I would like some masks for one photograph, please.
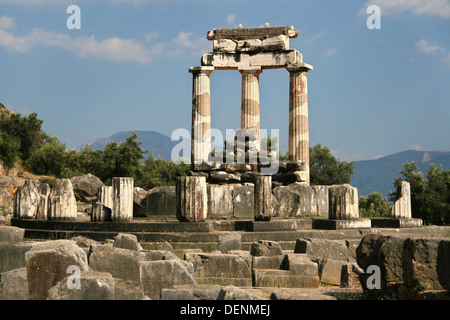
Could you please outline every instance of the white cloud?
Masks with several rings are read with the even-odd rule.
[[[436,54],[439,52],[443,52],[445,51],[440,45],[436,44],[431,44],[425,39],[421,39],[415,43],[416,48],[419,53],[422,53],[427,55]]]
[[[300,39],[301,43],[310,45],[313,44],[314,41],[325,36],[325,33],[323,32],[321,32],[317,34],[304,39]]]
[[[1,16],[3,17],[0,17],[0,29],[7,30],[16,28],[15,27],[15,25],[14,18],[5,16]]]
[[[226,22],[229,24],[233,24],[235,20],[236,15],[233,13],[234,14],[229,14],[227,17],[227,18]]]
[[[186,53],[186,51],[193,55],[200,56],[204,53],[210,50],[210,42],[204,37],[197,37],[192,33],[181,31],[176,38],[173,39],[165,45],[167,52],[168,56],[178,56],[182,54]]]
[[[381,15],[393,15],[400,14],[406,11],[410,11],[416,15],[424,15],[437,16],[446,19],[450,18],[450,1],[446,0],[370,0],[365,4],[363,9],[359,13],[366,16],[366,10],[369,5],[378,5],[381,10]]]
[[[415,43],[416,49],[418,52],[427,55],[439,55],[444,57],[441,60],[443,64],[450,68],[450,52],[448,52],[438,44],[437,43],[431,44],[425,39],[421,39]]]
[[[338,49],[336,48],[329,48],[331,49],[327,49],[325,52],[325,56],[330,57],[334,55],[338,52]]]
[[[380,155],[376,155],[374,158],[374,160],[380,159],[384,157],[384,155],[382,154],[378,154]]]
[[[448,66],[450,69],[450,52],[446,54],[442,60],[442,62]]]
[[[150,46],[147,46],[134,39],[127,39],[116,37],[108,38],[100,41],[96,39],[94,35],[87,37],[82,36],[74,38],[67,34],[41,30],[36,28],[29,33],[23,36],[18,36],[6,29],[14,24],[14,20],[6,17],[0,17],[0,46],[12,52],[26,53],[36,46],[56,47],[76,54],[82,58],[86,57],[116,61],[128,61],[145,64],[150,62],[156,58],[160,58],[164,56],[178,56],[184,54],[195,54],[199,55],[207,50],[206,46],[208,42],[205,37],[197,37],[192,33],[188,33],[183,31],[179,32],[178,36],[166,43],[155,43]],[[157,32],[149,32],[144,35],[144,39],[148,42],[157,36]]]
[[[148,32],[143,35],[144,38],[147,42],[151,42],[154,38],[155,39],[159,36],[158,32],[154,31],[149,31],[151,32]]]

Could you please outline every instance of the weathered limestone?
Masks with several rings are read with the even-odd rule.
[[[255,184],[254,191],[254,221],[270,221],[272,214],[272,180],[271,176],[258,176]]]
[[[133,196],[134,182],[133,178],[125,177],[113,177],[112,182],[112,195],[113,201],[112,212],[111,217],[113,222],[124,222],[131,221],[133,217]]]
[[[136,236],[132,234],[128,234],[120,233],[114,238],[114,242],[113,246],[116,247],[131,250],[140,251],[143,249],[142,248],[138,241]]]
[[[217,300],[221,289],[220,285],[177,285],[172,288],[163,288],[161,291],[161,295],[160,300]]]
[[[73,187],[75,196],[77,201],[81,201],[85,202],[92,201],[96,200],[98,191],[100,187],[104,186],[104,183],[97,177],[91,174],[87,174],[82,176],[77,176],[70,179]]]
[[[14,243],[23,241],[24,237],[25,229],[20,228],[12,226],[1,226],[0,224],[0,242]]]
[[[39,195],[38,188],[36,182],[30,180],[26,180],[24,185],[18,187],[16,191],[15,197],[14,212],[14,217],[24,219],[30,219],[35,218],[37,213],[39,200]]]
[[[142,261],[149,260],[144,252],[108,246],[109,245],[100,245],[94,244],[90,246],[89,253],[89,267],[94,271],[111,273],[112,277],[139,282],[140,276],[139,266]]]
[[[140,281],[144,292],[151,300],[159,300],[162,288],[172,288],[177,285],[187,284],[192,285],[196,284],[195,278],[193,276],[182,261],[178,260],[169,260],[167,261],[148,261],[140,263]]]
[[[147,203],[147,191],[142,188],[138,187],[134,187],[133,192],[133,217],[145,217],[146,215]]]
[[[285,35],[279,35],[273,37],[262,39],[237,40],[227,39],[221,39],[213,40],[213,52],[235,53],[236,52],[254,53],[263,52],[282,51],[289,50],[289,37]]]
[[[162,186],[160,187],[154,188],[148,191],[146,205],[147,205],[146,216],[157,215],[169,215],[176,216],[176,186]]]
[[[334,185],[329,188],[329,219],[344,220],[355,219],[359,219],[358,194],[358,190],[347,183],[342,185]]]
[[[332,240],[309,238],[305,238],[301,239],[297,239],[294,251],[296,253],[307,254],[310,258],[310,259],[318,264],[320,281],[323,283],[341,286],[342,268],[349,263],[356,263],[355,248],[350,247],[348,243],[344,240]]]
[[[218,185],[208,184],[207,186],[208,206],[208,217],[232,217],[233,211],[233,201],[232,190],[229,186],[223,185]]]
[[[219,242],[218,240],[217,250],[223,253],[227,253],[231,251],[232,250],[240,250],[241,248],[241,235],[238,233],[231,232],[227,232],[219,236]]]
[[[404,284],[407,290],[411,291],[419,285],[426,285],[428,290],[449,290],[450,286],[450,275],[448,271],[450,264],[450,242],[447,238],[433,237],[415,237],[397,235],[393,236],[389,235],[375,234],[371,233],[363,237],[356,251],[358,266],[365,270],[371,265],[375,265],[380,267],[381,275],[381,286],[382,292],[387,290],[394,284]],[[368,275],[364,274],[360,278],[364,289]]]
[[[51,192],[49,196],[49,209],[47,219],[50,220],[72,220],[76,219],[77,215],[77,211],[76,200],[73,190],[71,182],[69,179],[57,179]]]
[[[36,216],[36,219],[47,219],[48,210],[49,204],[48,206],[49,197],[51,190],[50,186],[46,183],[40,183],[38,186],[38,193],[39,195],[38,204]]]
[[[364,271],[356,264],[358,263],[350,263],[342,265],[341,272],[340,287],[343,288],[359,288],[361,285],[359,277]]]
[[[250,253],[253,256],[273,256],[282,255],[283,251],[279,243],[274,241],[263,240],[259,240],[259,241],[252,243]]]
[[[290,185],[275,187],[273,191],[274,196],[277,200],[277,204],[274,207],[274,216],[283,217],[313,217],[328,218],[329,213],[328,186],[310,186],[305,183],[291,183]]]
[[[207,216],[207,197],[206,178],[201,176],[184,176],[180,177],[177,177],[176,185],[177,203],[177,220],[184,222],[198,222],[205,221]]]
[[[21,242],[14,243],[6,242],[2,242],[0,245],[0,273],[1,273],[16,269],[23,268],[26,266],[25,253],[31,249],[31,243]]]
[[[345,240],[333,240],[310,238],[304,238],[300,239],[297,239],[295,247],[294,252],[295,253],[307,254],[313,261],[318,262],[322,259],[338,260],[340,261],[354,263],[352,262],[356,262],[356,255],[355,250],[349,247]]]
[[[276,37],[281,35],[285,35],[291,38],[296,38],[298,35],[298,31],[294,30],[293,26],[271,27],[264,26],[266,27],[251,28],[247,28],[215,29],[208,31],[207,36],[207,40],[230,39],[237,40],[258,39],[262,39]]]
[[[259,135],[260,124],[259,123],[259,95],[258,93],[257,101],[255,100],[248,101],[249,97],[247,97],[244,103],[244,95],[242,99],[241,118],[241,128],[237,129],[235,132],[234,148],[230,148],[230,145],[226,146],[227,152],[234,152],[235,159],[236,163],[230,163],[233,159],[227,159],[227,168],[234,166],[240,168],[240,170],[233,170],[233,172],[242,171],[249,168],[248,165],[257,163],[257,154],[260,148]],[[250,169],[249,172],[252,168],[250,165]]]
[[[277,287],[300,288],[317,288],[319,284],[318,267],[317,263],[311,261],[306,254],[289,253],[285,254],[281,253],[281,254],[265,256],[254,256],[253,261],[254,287]]]
[[[407,238],[403,244],[402,260],[403,272],[403,280],[406,286],[413,288],[419,285],[427,285],[428,289],[441,290],[445,288],[441,285],[446,283],[448,287],[450,276],[449,269],[439,268],[439,264],[449,266],[450,264],[450,258],[445,256],[445,252],[442,245],[443,243],[447,249],[447,253],[449,252],[448,247],[449,241],[447,240],[432,238]]]
[[[28,282],[26,268],[20,268],[12,270],[2,273],[0,271],[0,300],[29,300],[28,286]]]
[[[97,201],[93,203],[92,213],[91,218],[92,221],[101,222],[108,221],[112,221],[112,209],[113,205],[112,186],[102,186],[98,188],[97,197]]]
[[[262,71],[260,67],[240,67],[239,71],[242,75],[242,84],[241,107],[241,129],[257,129],[257,137],[259,142],[260,120],[260,104],[259,81],[259,75]]]
[[[191,137],[192,141],[191,148],[191,163],[194,169],[197,164],[201,165],[203,162],[207,162],[209,154],[211,150],[211,139],[210,134],[211,124],[210,101],[210,75],[214,69],[213,67],[193,67],[188,70],[193,74],[192,114],[192,130]]]
[[[410,186],[409,182],[405,181],[401,181],[397,193],[399,196],[393,205],[391,213],[393,218],[412,218],[411,211],[411,195]]]
[[[233,218],[253,218],[254,216],[253,205],[254,207],[254,187],[252,186],[242,185],[244,186],[238,186],[233,188],[232,192],[233,202]]]
[[[299,66],[287,68],[290,74],[289,118],[289,160],[305,160],[306,181],[308,185],[310,183],[309,172],[309,136],[308,113],[307,75],[307,72],[313,68],[307,64],[302,64]]]
[[[49,289],[65,278],[68,274],[68,268],[75,265],[81,272],[89,270],[86,253],[71,240],[55,240],[57,241],[44,242],[33,245],[32,249],[25,254],[29,294],[31,300],[45,300],[48,295]]]
[[[207,253],[185,253],[185,260],[193,264],[194,268],[194,276],[197,283],[202,284],[236,285],[239,286],[252,286],[251,263],[251,259],[250,255],[225,254]]]
[[[79,284],[79,288],[70,288],[67,283],[71,281],[70,276],[63,279],[50,289],[49,288],[47,300],[115,300],[115,281],[111,274],[103,272],[97,272],[89,271],[80,273]]]
[[[202,56],[201,62],[202,66],[210,66],[216,69],[227,70],[235,70],[239,68],[252,67],[260,67],[264,69],[284,68],[303,63],[303,56],[297,49],[290,49],[288,50],[284,50],[269,52],[260,52],[256,54],[245,52],[219,52],[207,53]]]

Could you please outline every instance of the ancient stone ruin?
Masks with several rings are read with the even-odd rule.
[[[313,67],[303,62],[302,54],[289,46],[289,39],[299,36],[293,27],[266,27],[258,28],[213,29],[206,36],[213,44],[213,51],[202,56],[201,65],[189,69],[193,76],[191,166],[190,175],[177,178],[176,186],[157,187],[148,191],[134,187],[133,177],[114,177],[109,187],[92,175],[56,180],[53,187],[30,179],[17,189],[11,226],[0,226],[0,299],[51,300],[141,300],[324,300],[396,297],[403,299],[417,299],[418,287],[429,286],[431,299],[448,299],[450,255],[449,229],[445,227],[422,228],[422,220],[412,218],[410,186],[407,182],[401,182],[390,219],[360,219],[358,207],[358,190],[349,184],[335,185],[310,185],[307,74]],[[288,70],[290,79],[289,114],[289,161],[279,161],[276,152],[260,148],[259,78],[263,71],[283,67]],[[241,127],[236,129],[232,140],[224,140],[224,151],[211,150],[210,75],[214,70],[236,69],[242,74]],[[380,288],[372,291],[370,266],[380,267]],[[77,206],[79,202],[88,203],[89,214],[80,217]]]
[[[289,49],[289,39],[298,37],[298,32],[291,27],[267,27],[259,28],[214,29],[208,33],[207,38],[213,41],[213,52],[204,54],[201,60],[202,66],[189,68],[189,72],[193,74],[191,164],[194,172],[208,172],[208,181],[220,180],[251,181],[255,179],[251,173],[264,173],[267,161],[278,162],[275,156],[267,158],[267,154],[260,153],[260,107],[259,78],[264,70],[283,68],[288,69],[290,78],[289,99],[289,161],[288,165],[299,166],[288,177],[294,181],[303,181],[309,184],[309,140],[308,117],[307,72],[312,70],[312,66],[303,62],[303,55],[295,49]],[[241,109],[241,127],[237,129],[233,141],[225,141],[225,151],[211,153],[211,134],[210,74],[216,70],[238,70],[242,76]],[[275,180],[283,178],[276,176]],[[276,169],[280,168],[278,163]]]
[[[193,74],[191,157],[192,188],[205,189],[204,183],[221,186],[232,189],[237,185],[254,186],[253,195],[253,219],[269,221],[273,215],[272,190],[274,186],[286,186],[292,184],[304,184],[309,188],[309,138],[308,113],[307,72],[313,69],[311,65],[304,63],[302,54],[295,49],[290,48],[289,39],[298,37],[298,32],[292,27],[273,27],[267,26],[259,28],[214,29],[208,32],[207,38],[213,42],[213,52],[204,54],[201,60],[203,65],[189,68],[189,72]],[[263,71],[276,68],[285,68],[289,73],[289,161],[279,161],[276,153],[270,151],[262,152],[260,144],[260,107],[259,78]],[[224,151],[213,151],[211,144],[211,123],[210,74],[216,70],[238,70],[242,76],[241,107],[241,127],[235,130],[234,139],[224,141]],[[370,221],[359,219],[358,200],[357,190],[348,184],[329,189],[328,218],[332,220],[351,220],[351,223],[341,223],[333,228],[370,227]],[[177,204],[182,198],[177,214],[185,221],[184,214],[179,212],[180,208],[195,203],[200,203],[205,197],[204,193],[195,193],[181,189],[177,191]],[[316,211],[317,205],[311,201],[303,213],[309,214]],[[204,221],[207,213],[195,213],[191,217],[200,217],[198,221]],[[211,192],[215,192],[218,188],[210,188]],[[205,210],[200,206],[195,206],[199,210]],[[196,194],[202,199],[195,199]]]

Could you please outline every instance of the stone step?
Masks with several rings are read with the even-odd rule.
[[[288,288],[319,288],[319,276],[302,276],[293,274],[288,270],[257,269],[254,272],[254,287],[265,287]]]
[[[86,237],[98,241],[105,241],[108,239],[112,239],[119,233],[128,233],[136,235],[139,242],[150,243],[164,241],[171,243],[199,243],[218,242],[220,236],[226,233],[221,231],[205,232],[138,232],[116,231],[93,231],[71,230],[56,230],[34,229],[25,229],[25,238],[34,239],[66,239],[77,235]],[[358,241],[362,238],[362,234],[348,233],[335,233],[329,232],[326,236],[323,232],[303,231],[258,232],[238,232],[241,236],[241,240],[244,250],[253,242],[261,240],[269,240],[287,244],[287,246],[295,245],[295,241],[300,238],[317,238],[335,240],[344,239]]]

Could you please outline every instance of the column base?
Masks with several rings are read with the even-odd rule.
[[[371,219],[371,221],[372,227],[377,228],[403,228],[420,227],[424,224],[422,219],[412,218],[373,218],[375,219]]]
[[[353,219],[345,220],[325,219],[318,219],[313,221],[313,229],[337,230],[346,229],[364,229],[371,228],[371,219]]]

